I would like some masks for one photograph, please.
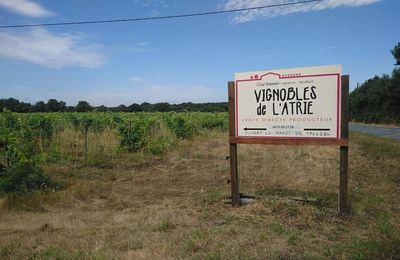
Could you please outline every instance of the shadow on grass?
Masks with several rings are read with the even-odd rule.
[[[337,208],[338,198],[337,200],[338,194],[331,192],[327,193],[321,192],[319,193],[292,189],[276,188],[268,188],[257,192],[257,196],[265,197],[266,196],[274,196],[309,204],[314,206],[318,208],[327,208],[331,209],[333,208]]]

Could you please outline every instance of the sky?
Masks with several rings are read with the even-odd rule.
[[[65,101],[69,105],[76,105],[78,101],[84,100],[95,106],[117,106],[121,104],[167,102],[171,103],[194,102],[227,102],[227,81],[233,80],[236,72],[267,70],[335,64],[343,64],[343,74],[350,74],[350,90],[375,75],[390,74],[394,67],[394,59],[390,52],[400,39],[399,20],[400,0],[323,0],[322,2],[210,16],[134,22],[50,27],[0,29],[0,98],[14,98],[31,103],[52,98]],[[0,25],[44,23],[160,16],[234,9],[293,2],[298,0],[206,0],[198,1],[172,0],[0,0]]]

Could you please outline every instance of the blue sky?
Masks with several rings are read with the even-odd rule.
[[[390,51],[400,39],[399,20],[400,0],[325,0],[320,3],[231,14],[156,21],[91,25],[14,29],[0,29],[0,98],[13,97],[31,103],[52,98],[66,101],[68,105],[75,105],[80,100],[85,100],[94,105],[115,105],[148,102],[212,102],[227,101],[226,82],[233,79],[235,72],[335,64],[342,64],[344,74],[349,74],[351,79],[351,89],[374,75],[390,74],[394,67],[394,60]],[[161,0],[56,0],[0,0],[0,24],[45,23],[84,20],[109,19],[167,15],[240,8],[290,2],[292,0],[219,0],[215,1]]]

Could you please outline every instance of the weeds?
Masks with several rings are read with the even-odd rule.
[[[391,159],[400,158],[400,142],[387,138],[381,138],[361,133],[352,133],[351,138],[354,139],[356,144],[359,145],[363,154],[368,157],[375,160],[381,160],[385,158]]]
[[[345,246],[345,250],[349,252],[350,258],[355,259],[396,259],[400,258],[400,241],[398,240],[387,241],[381,240],[357,240],[346,245]]]
[[[163,232],[167,232],[175,228],[175,225],[167,218],[162,218],[157,228],[155,229],[158,231]]]
[[[350,143],[349,192],[352,209],[348,215],[340,216],[336,213],[338,177],[337,173],[338,161],[330,158],[338,154],[337,149],[322,147],[305,148],[261,146],[239,146],[241,189],[243,193],[257,195],[254,203],[237,208],[224,203],[229,193],[229,185],[225,183],[230,174],[224,157],[229,151],[226,132],[220,132],[218,123],[209,124],[217,130],[202,131],[188,139],[179,139],[164,120],[149,119],[145,145],[137,153],[114,149],[119,145],[117,126],[128,122],[123,114],[116,124],[100,133],[90,132],[88,136],[89,149],[86,163],[83,159],[83,132],[72,129],[67,125],[63,128],[55,127],[50,146],[43,149],[53,149],[55,144],[60,145],[61,154],[69,155],[67,159],[45,160],[43,171],[55,180],[64,180],[65,186],[62,191],[40,191],[3,197],[0,201],[0,258],[11,259],[269,259],[399,259],[399,225],[398,190],[396,184],[398,169],[397,157],[380,157],[378,166],[376,162],[360,143],[368,141],[370,137],[362,135],[352,136]],[[193,120],[196,129],[201,129],[203,123]],[[292,197],[298,197],[304,200],[295,201]],[[299,160],[285,160],[296,156]]]

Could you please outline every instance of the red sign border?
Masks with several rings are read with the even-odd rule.
[[[238,88],[240,82],[259,81],[264,77],[269,75],[273,75],[278,76],[279,79],[286,79],[301,78],[314,77],[333,76],[337,76],[337,120],[336,124],[337,128],[336,139],[340,139],[340,114],[341,99],[340,101],[341,93],[341,73],[312,74],[314,75],[302,75],[298,73],[286,74],[281,74],[272,72],[268,72],[260,76],[256,74],[256,75],[250,77],[250,79],[243,79],[235,81],[235,129],[236,129],[235,133],[235,137],[246,138],[250,138],[273,139],[294,139],[321,140],[325,140],[330,138],[328,137],[292,137],[270,136],[239,136],[238,133]]]

